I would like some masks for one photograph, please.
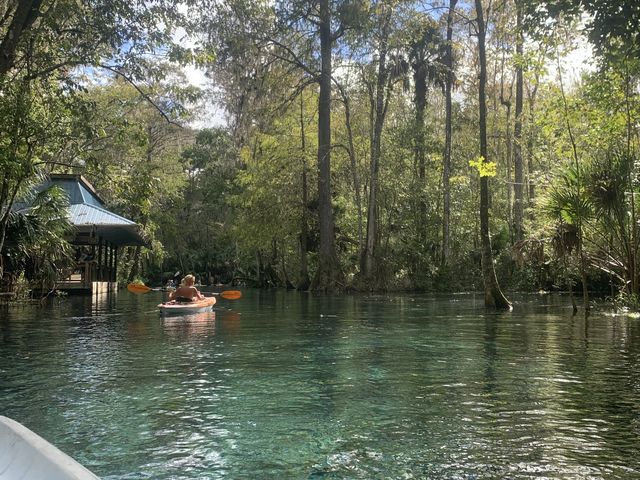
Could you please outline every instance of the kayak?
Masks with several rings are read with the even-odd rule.
[[[161,314],[166,315],[185,315],[206,312],[211,311],[216,302],[216,297],[207,297],[204,299],[199,301],[189,302],[177,302],[173,301],[164,303],[157,305],[160,309]]]
[[[135,284],[131,283],[127,285],[127,288],[130,293],[141,294],[147,293],[152,290],[151,288],[142,284]]]
[[[23,425],[6,417],[0,416],[0,478],[8,480],[28,479],[33,480],[100,480],[97,476],[53,445]]]

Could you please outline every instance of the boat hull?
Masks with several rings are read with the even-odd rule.
[[[38,435],[21,424],[6,417],[0,416],[0,478],[8,480],[28,479],[33,480],[99,480],[99,478],[83,466]]]
[[[170,302],[159,304],[158,306],[162,315],[187,315],[211,311],[216,302],[216,297],[208,297],[203,300],[189,303],[174,303]]]

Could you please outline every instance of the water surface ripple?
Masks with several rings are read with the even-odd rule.
[[[572,318],[563,297],[521,297],[512,313],[497,314],[483,310],[481,297],[466,295],[446,297],[418,296],[315,296],[304,293],[248,291],[240,301],[221,301],[213,313],[164,319],[155,310],[161,293],[136,296],[124,292],[94,301],[89,298],[65,298],[41,307],[29,306],[0,310],[0,413],[21,422],[106,479],[253,479],[257,478],[310,479],[492,479],[640,479],[640,323],[634,319],[597,315]]]

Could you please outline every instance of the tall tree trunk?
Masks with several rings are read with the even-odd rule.
[[[426,247],[426,239],[427,235],[426,228],[427,207],[424,195],[426,171],[425,124],[425,114],[427,99],[427,84],[425,76],[420,74],[419,69],[415,69],[413,74],[414,80],[415,130],[415,142],[414,149],[415,163],[417,167],[418,178],[417,207],[418,213],[417,232],[419,241],[423,248]]]
[[[511,123],[511,93],[509,99],[504,99],[504,87],[503,83],[504,75],[501,75],[501,83],[500,102],[506,109],[506,161],[505,163],[507,167],[507,199],[508,215],[510,239],[513,243],[512,218],[511,210],[512,208],[512,179],[511,174],[512,148],[513,141],[510,127]],[[510,86],[510,93],[512,89],[512,86]],[[500,156],[500,151],[498,151],[498,156]]]
[[[480,179],[480,227],[482,259],[482,268],[485,296],[485,306],[503,309],[510,309],[511,305],[500,289],[495,272],[489,229],[489,188],[488,177],[483,175]],[[482,0],[475,0],[477,18],[479,62],[480,69],[479,82],[479,127],[480,153],[483,158],[483,162],[488,162],[486,119],[487,115],[485,89],[487,76],[485,42],[486,35],[483,11]]]
[[[281,257],[281,264],[283,279],[283,283],[286,289],[293,289],[295,288],[289,278],[286,267],[286,262],[284,253],[282,253],[280,257]]]
[[[626,156],[625,161],[630,163],[628,170],[627,182],[627,188],[630,193],[630,245],[629,252],[630,288],[633,295],[638,295],[640,292],[640,281],[638,267],[638,226],[635,202],[635,196],[634,175],[635,171],[633,162],[635,161],[632,150],[633,124],[631,98],[633,97],[631,76],[627,62],[625,60],[625,94],[626,138]]]
[[[343,101],[345,113],[345,125],[347,130],[348,144],[348,153],[353,177],[354,193],[357,212],[358,224],[358,258],[362,258],[364,247],[363,222],[362,201],[360,178],[358,172],[357,158],[356,156],[351,123],[351,117],[350,100],[344,88],[340,84],[339,89]]]
[[[446,50],[445,63],[446,70],[445,97],[445,142],[443,160],[443,229],[442,254],[441,263],[444,268],[449,261],[450,239],[450,187],[451,165],[452,141],[452,90],[454,78],[453,71],[452,45],[453,31],[453,21],[457,0],[450,0],[447,18]]]
[[[320,242],[318,261],[318,266],[311,286],[312,290],[335,290],[343,287],[343,279],[335,248],[335,234],[332,204],[330,157],[331,149],[331,125],[330,121],[331,107],[332,45],[330,0],[319,0],[319,24],[321,59],[320,90],[318,104],[318,188],[319,210]]]
[[[260,249],[256,249],[256,276],[255,281],[257,286],[259,287],[263,287],[263,279],[262,273],[263,269],[262,254]]]
[[[527,168],[528,178],[527,182],[528,186],[528,206],[533,207],[535,196],[535,183],[533,179],[534,165],[533,166],[534,156],[533,151],[534,147],[535,129],[534,131],[535,111],[535,105],[537,93],[539,77],[537,73],[535,79],[535,84],[528,94],[528,108],[529,126],[527,138]]]
[[[516,88],[515,111],[514,142],[514,172],[515,176],[514,189],[514,229],[516,243],[523,239],[523,209],[524,205],[523,192],[523,177],[522,140],[523,91],[523,68],[522,64],[523,46],[522,17],[522,11],[521,0],[516,0],[516,55],[518,59],[516,69]]]
[[[369,285],[374,286],[371,282],[380,280],[378,275],[379,265],[378,251],[379,244],[378,221],[378,206],[377,202],[379,165],[381,152],[382,134],[386,109],[385,95],[387,91],[387,82],[389,74],[386,59],[387,54],[389,21],[390,11],[382,13],[382,20],[381,38],[378,53],[378,67],[375,92],[374,115],[371,150],[369,200],[367,216],[367,224],[364,260],[361,264],[364,279]]]
[[[300,265],[297,284],[297,290],[307,290],[310,285],[310,280],[308,270],[308,239],[309,235],[308,218],[308,195],[307,172],[306,145],[304,122],[304,105],[303,94],[301,91],[300,100],[300,117],[301,139],[302,174],[301,173],[302,201],[301,219],[299,240],[300,256]]]
[[[40,8],[43,0],[19,0],[13,13],[11,22],[4,35],[0,44],[0,77],[4,76],[14,65],[16,49],[24,33],[29,30],[35,21],[40,15]]]
[[[424,120],[426,105],[426,100],[427,88],[426,79],[415,71],[414,75],[415,89],[414,99],[415,113],[415,144],[414,149],[415,163],[417,167],[419,178],[424,180],[426,172],[425,157],[425,124]]]

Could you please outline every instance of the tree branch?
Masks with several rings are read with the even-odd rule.
[[[267,38],[265,42],[271,43],[285,51],[291,58],[285,56],[279,55],[274,52],[270,52],[271,54],[284,61],[295,65],[304,71],[309,75],[313,77],[315,81],[319,81],[320,79],[318,72],[315,72],[308,67],[291,48],[283,44],[277,40],[271,38]]]
[[[135,81],[123,72],[118,69],[118,68],[103,64],[100,64],[99,67],[105,69],[114,73],[120,76],[127,81],[130,85],[134,87],[143,98],[158,111],[163,118],[170,124],[183,128],[183,126],[170,118],[151,98],[151,97],[140,88]]]

